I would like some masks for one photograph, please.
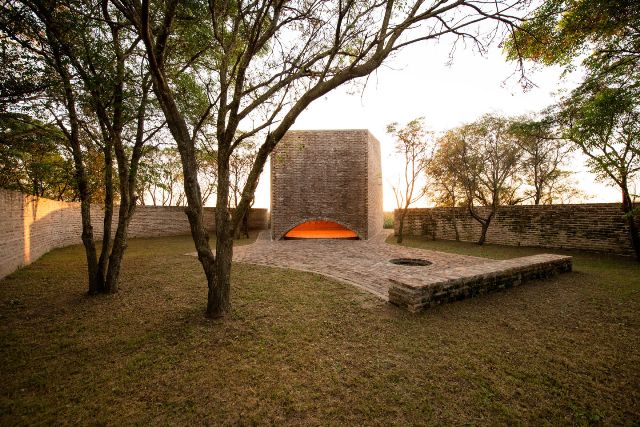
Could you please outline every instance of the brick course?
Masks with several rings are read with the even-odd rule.
[[[608,203],[603,204],[528,205],[508,206],[500,207],[488,230],[486,243],[491,243],[515,246],[526,246],[565,249],[575,249],[608,252],[627,255],[632,253],[627,224],[623,218],[620,204]],[[481,229],[480,224],[471,217],[466,208],[436,208],[410,209],[405,220],[405,235],[425,235],[434,239],[455,240],[455,234],[453,225],[454,213],[461,241],[478,241]],[[395,233],[397,233],[399,211],[395,210]],[[486,216],[487,208],[478,208],[482,215]]]
[[[390,279],[391,284],[388,291],[389,301],[412,312],[417,312],[443,303],[460,300],[519,285],[530,280],[543,279],[559,274],[572,271],[572,257],[548,254],[537,255],[468,266],[461,266],[434,272],[427,277],[417,277],[398,279]]]
[[[75,202],[63,202],[29,196],[16,192],[0,189],[0,278],[9,274],[19,267],[27,265],[52,249],[75,244],[81,244],[81,223],[80,204]],[[190,234],[190,227],[183,207],[165,207],[137,206],[129,227],[128,237],[154,237]],[[252,209],[249,216],[249,227],[255,229],[268,229],[268,213],[266,209]],[[102,239],[103,207],[93,204],[91,211],[95,239]],[[214,216],[215,208],[206,207],[204,211],[206,227],[213,233],[215,227]],[[113,233],[117,220],[117,207],[115,211]]]
[[[271,217],[272,237],[278,240],[294,227],[306,221],[317,220],[334,221],[357,233],[361,239],[367,239],[382,230],[383,217],[382,208],[382,183],[379,142],[366,130],[306,130],[302,131],[289,131],[271,154]]]

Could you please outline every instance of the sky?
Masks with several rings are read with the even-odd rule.
[[[528,77],[537,85],[525,92],[514,76],[515,64],[506,62],[499,46],[492,46],[485,56],[460,46],[455,53],[451,64],[447,64],[451,43],[444,42],[409,46],[389,60],[363,84],[339,88],[316,101],[300,115],[292,129],[368,129],[380,141],[382,158],[384,211],[391,211],[396,207],[391,185],[397,181],[400,161],[393,153],[393,138],[385,132],[387,124],[394,122],[404,124],[417,117],[424,117],[425,124],[438,135],[448,129],[474,120],[485,113],[497,113],[511,116],[537,112],[554,102],[560,90],[573,88],[579,80],[579,75],[570,75],[561,79],[562,69],[558,67],[546,67],[531,72]],[[615,188],[596,182],[593,175],[589,173],[581,155],[575,155],[567,168],[575,172],[573,177],[586,197],[582,202],[619,202],[619,193]],[[255,207],[269,207],[269,165],[266,166],[256,192]],[[430,200],[424,199],[415,206],[430,206]]]

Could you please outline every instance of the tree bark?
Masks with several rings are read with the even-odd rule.
[[[206,313],[208,317],[220,317],[229,310],[229,304],[223,302],[229,300],[228,293],[225,297],[223,290],[218,289],[218,283],[215,277],[218,266],[209,244],[209,237],[203,221],[202,206],[202,200],[197,179],[197,165],[194,149],[186,123],[179,110],[167,81],[163,68],[162,59],[156,56],[157,52],[154,46],[149,21],[148,3],[144,2],[140,17],[141,35],[147,51],[149,60],[149,68],[151,75],[155,94],[166,119],[170,131],[178,147],[182,163],[184,180],[184,187],[187,204],[185,211],[189,221],[191,233],[198,256],[206,277],[209,291],[209,299]],[[221,223],[216,223],[216,229],[221,231]],[[220,245],[223,258],[225,245]],[[217,206],[226,206],[226,197],[225,202]],[[226,269],[220,269],[223,275]],[[222,239],[225,233],[220,232]]]
[[[74,164],[76,182],[80,199],[82,230],[81,238],[84,246],[87,262],[89,295],[99,293],[101,289],[101,284],[98,280],[98,263],[92,224],[91,223],[91,202],[87,176],[83,161],[83,154],[81,146],[79,132],[80,126],[75,103],[75,94],[72,87],[70,75],[62,59],[61,49],[54,35],[48,29],[47,37],[51,45],[54,65],[63,85],[64,101],[69,117],[69,130],[60,122],[60,127],[65,134],[70,145]]]
[[[133,214],[134,208],[128,200],[126,204],[121,202],[119,210],[118,223],[109,260],[109,266],[105,282],[104,293],[116,293],[118,290],[118,281],[124,254],[127,244],[127,233],[130,220]]]
[[[398,232],[397,236],[396,237],[396,242],[400,245],[403,241],[403,237],[404,223],[406,215],[406,209],[403,209],[400,215],[399,221]]]
[[[496,206],[491,206],[492,210],[487,218],[483,218],[475,212],[473,206],[469,203],[468,209],[472,217],[481,224],[481,234],[479,239],[477,243],[479,245],[483,245],[486,240],[486,235],[492,219],[496,211]]]
[[[103,236],[100,255],[98,261],[96,277],[98,284],[98,292],[104,292],[106,281],[107,263],[111,242],[111,232],[113,216],[113,169],[112,148],[109,142],[105,140],[104,156],[105,154],[105,196],[104,207],[103,230]]]
[[[206,316],[210,318],[220,318],[230,311],[231,307],[230,300],[230,276],[232,263],[233,249],[233,236],[235,231],[232,223],[228,206],[229,189],[229,185],[222,185],[218,190],[217,195],[215,216],[216,228],[216,255],[214,264],[213,275],[207,275],[208,287],[208,299],[207,303]],[[229,174],[229,170],[224,158],[227,155],[225,150],[218,150],[219,162],[218,176],[219,182],[228,182]]]
[[[482,245],[484,244],[486,240],[486,236],[490,223],[490,219],[489,219],[484,222],[481,223],[482,228],[481,229],[481,234],[478,242],[477,243],[478,245]]]
[[[455,203],[454,206],[450,209],[452,209],[452,223],[454,230],[455,235],[455,239],[456,241],[460,241],[460,237],[458,228],[457,223],[457,219],[455,207]]]
[[[118,281],[124,254],[127,247],[128,230],[129,224],[135,212],[137,202],[136,193],[139,162],[142,156],[145,139],[144,135],[149,86],[145,77],[143,81],[142,96],[137,111],[137,125],[135,141],[129,163],[127,163],[127,157],[121,137],[121,128],[118,121],[114,127],[117,132],[115,140],[115,148],[118,165],[119,189],[121,200],[119,211],[117,228],[109,260],[109,268],[106,279],[105,292],[114,293],[118,291]]]
[[[207,277],[208,283],[208,296],[206,316],[210,318],[220,318],[227,314],[231,309],[230,298],[230,277],[233,253],[233,240],[232,236],[233,230],[230,229],[230,223],[226,206],[220,212],[216,211],[216,222],[218,222],[220,217],[226,215],[226,224],[220,227],[216,226],[217,232],[216,244],[215,273],[211,277]]]
[[[640,261],[640,232],[638,229],[633,212],[634,207],[626,182],[623,182],[622,189],[622,209],[628,225],[630,238],[633,250],[637,261]]]

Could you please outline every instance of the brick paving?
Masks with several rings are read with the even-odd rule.
[[[383,299],[388,301],[388,290],[392,279],[406,278],[412,281],[428,280],[429,276],[439,271],[455,267],[469,266],[496,262],[488,259],[399,246],[385,243],[386,238],[391,234],[393,230],[386,230],[371,240],[287,240],[271,241],[269,235],[269,231],[263,231],[253,244],[234,247],[233,261],[267,266],[287,268],[317,273],[350,284],[367,291]],[[425,259],[433,263],[428,266],[401,266],[388,262],[393,258],[416,258]]]

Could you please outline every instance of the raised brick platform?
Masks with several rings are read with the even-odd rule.
[[[388,292],[389,302],[407,309],[412,312],[417,312],[442,303],[464,299],[492,291],[518,285],[528,280],[541,279],[572,270],[572,257],[548,254],[542,254],[525,257],[467,266],[460,266],[433,272],[425,276],[408,275],[389,279],[390,283]]]
[[[519,284],[527,280],[544,278],[557,273],[572,271],[572,257],[544,254],[502,261],[407,247],[384,243],[391,230],[385,230],[371,240],[322,239],[280,240],[271,241],[269,232],[262,232],[255,243],[234,248],[233,260],[237,262],[288,268],[317,273],[352,285],[414,312],[445,302],[466,298],[497,289],[505,288]],[[425,266],[397,265],[390,261],[398,258],[425,260],[430,263]]]

